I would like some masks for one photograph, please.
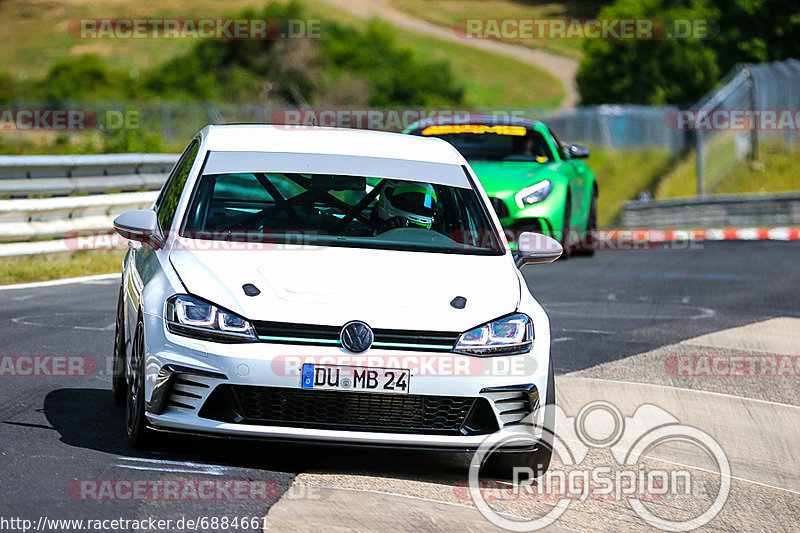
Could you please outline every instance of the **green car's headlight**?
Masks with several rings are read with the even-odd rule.
[[[453,352],[481,356],[510,355],[528,352],[531,348],[534,336],[532,323],[528,315],[517,313],[499,319],[464,333],[460,336]]]
[[[174,295],[167,300],[165,308],[165,319],[168,330],[175,334],[207,340],[222,342],[245,342],[258,340],[254,328],[247,320],[235,314],[220,308],[208,302],[186,295]]]
[[[544,180],[536,184],[521,190],[515,195],[515,201],[520,209],[542,201],[547,198],[552,190],[552,182],[549,180]]]

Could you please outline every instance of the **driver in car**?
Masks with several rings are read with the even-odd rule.
[[[374,225],[377,229],[375,235],[397,228],[410,227],[430,229],[432,225],[437,202],[436,192],[433,186],[427,183],[391,180],[386,180],[381,191],[381,195],[373,212],[377,219]]]

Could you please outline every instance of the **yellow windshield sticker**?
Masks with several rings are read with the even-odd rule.
[[[476,124],[454,124],[450,125],[435,125],[427,127],[422,130],[422,135],[426,136],[431,135],[454,134],[464,133],[481,134],[492,133],[500,135],[525,136],[527,132],[525,126],[492,125],[494,126]]]
[[[536,162],[541,163],[546,163],[548,160],[549,159],[545,156],[537,156],[536,158]]]

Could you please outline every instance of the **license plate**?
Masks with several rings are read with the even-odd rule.
[[[306,362],[302,368],[301,387],[307,389],[365,391],[388,393],[409,393],[410,370],[406,369],[374,368],[312,364]]]

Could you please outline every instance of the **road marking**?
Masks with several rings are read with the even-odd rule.
[[[188,469],[152,466],[125,465],[117,463],[113,466],[140,471],[153,471],[158,472],[181,473],[203,474],[208,475],[222,476],[226,472],[209,469]]]
[[[12,322],[23,325],[34,326],[40,326],[53,327],[65,329],[72,329],[86,331],[113,331],[117,325],[113,322],[107,326],[103,327],[82,326],[59,324],[50,324],[28,320],[32,318],[40,318],[56,316],[72,316],[76,313],[50,313],[48,314],[33,315],[11,318]]]
[[[218,475],[223,475],[230,469],[226,466],[198,463],[191,461],[176,461],[165,459],[157,459],[126,457],[118,457],[119,462],[114,465],[118,467],[136,470],[146,470],[181,473],[192,473]],[[145,463],[145,465],[135,464],[130,465],[122,464],[122,462]]]
[[[764,483],[732,475],[726,475],[731,479],[739,481],[758,485],[764,487],[799,495],[800,495],[800,491],[785,488],[771,485]],[[680,463],[654,457],[643,455],[644,457],[683,467],[697,470],[716,475],[724,475],[722,473],[706,469],[697,466],[687,465]]]
[[[794,409],[800,409],[800,406],[760,399],[751,398],[742,396],[699,389],[695,389],[659,384],[601,378],[590,377],[565,374],[564,376],[573,379],[590,380],[611,383],[627,384],[669,389],[692,392],[737,399],[777,406],[786,407]]]
[[[607,318],[626,319],[668,320],[699,319],[716,315],[716,310],[699,306],[689,306],[678,304],[650,304],[642,302],[623,302],[615,300],[610,302],[555,302],[544,305],[546,312],[551,316],[586,317],[593,317],[597,315],[597,306],[604,306],[604,309],[628,311],[614,314],[605,313]],[[695,311],[699,314],[683,314],[682,311]],[[637,314],[636,310],[642,308],[646,309]],[[650,309],[654,313],[649,313]]]
[[[651,273],[616,273],[608,274],[612,277],[621,278],[662,279],[683,280],[685,279],[721,281],[766,281],[770,278],[765,277],[749,276],[744,276],[729,274],[694,274],[683,272],[679,273],[669,272],[653,272]]]
[[[340,491],[347,491],[370,494],[375,494],[387,496],[391,496],[432,503],[449,506],[454,506],[478,511],[476,507],[457,503],[404,494],[384,491],[380,491],[369,489],[364,489],[341,487],[324,486],[318,488]],[[500,514],[513,518],[521,520],[529,520],[527,518],[501,511],[496,511]],[[308,475],[313,475],[315,474],[305,473]]]
[[[102,280],[120,279],[121,273],[114,273],[112,274],[104,274],[53,280],[26,283],[5,285],[0,285],[0,291],[7,290],[23,289],[47,287],[79,283],[92,282]]]
[[[617,332],[601,330],[585,329],[558,329],[557,331],[567,332],[584,333],[598,334],[609,335],[615,335]]]
[[[207,466],[211,466],[219,468],[228,468],[222,465],[216,465],[204,463],[200,463],[193,461],[181,461],[166,459],[156,459],[136,457],[132,457],[118,456],[118,459],[123,461],[138,462],[142,462],[156,464],[170,464],[174,465],[195,467],[200,466],[204,467]]]
[[[693,465],[672,461],[659,457],[643,454],[640,456],[654,461],[658,461],[672,465],[700,471],[711,474],[720,476],[724,475],[720,472]],[[796,491],[791,489],[776,486],[736,476],[732,475],[724,476],[734,480],[755,484],[764,487],[800,495],[800,491]],[[614,450],[622,452],[626,452],[630,450],[612,446],[607,449]],[[565,442],[571,442],[581,444],[583,443],[578,440],[564,438],[560,438]]]

